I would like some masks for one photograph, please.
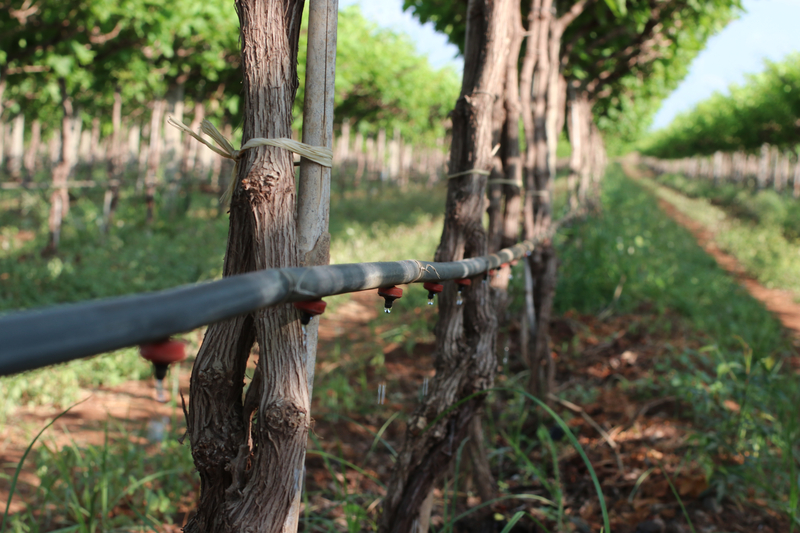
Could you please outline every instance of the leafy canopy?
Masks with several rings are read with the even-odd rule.
[[[800,144],[800,59],[800,53],[793,53],[780,62],[765,61],[765,71],[748,77],[744,85],[731,85],[728,94],[716,93],[690,111],[680,115],[666,128],[655,133],[644,141],[640,147],[645,153],[659,157],[672,158],[714,153],[719,150],[728,152],[741,150],[753,152],[765,142],[779,147],[791,149]]]
[[[189,101],[205,102],[208,115],[227,116],[227,120],[237,125],[241,119],[240,91],[242,75],[240,71],[238,18],[229,0],[172,0],[166,3],[154,0],[41,0],[33,4],[16,0],[0,11],[0,78],[7,86],[0,103],[9,114],[24,113],[28,119],[42,119],[45,130],[59,127],[62,83],[78,112],[87,116],[99,116],[108,129],[115,91],[121,92],[124,116],[139,117],[155,99],[164,98],[169,90],[182,86]],[[458,74],[451,68],[433,69],[406,36],[383,29],[366,20],[356,6],[340,11],[335,104],[337,121],[351,119],[364,131],[398,128],[407,139],[419,140],[443,135],[445,118],[459,92]],[[302,32],[298,74],[304,80],[307,31]],[[301,87],[295,112],[300,121],[303,93]]]

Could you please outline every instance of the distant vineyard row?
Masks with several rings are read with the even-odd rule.
[[[151,115],[150,120],[143,124],[126,120],[120,127],[120,145],[114,146],[114,135],[103,136],[99,118],[94,118],[86,125],[80,116],[71,120],[68,150],[74,171],[87,181],[70,182],[69,187],[101,186],[105,184],[106,172],[101,172],[101,181],[95,183],[96,170],[110,169],[115,165],[142,180],[148,170],[157,184],[171,184],[190,178],[199,178],[216,191],[230,172],[231,161],[217,156],[211,151],[166,123],[165,114],[182,118],[184,103],[164,101],[158,107],[167,111]],[[402,135],[398,127],[389,132],[384,128],[363,122],[354,128],[355,119],[344,119],[334,142],[334,161],[337,168],[343,165],[351,166],[356,182],[362,178],[399,181],[401,185],[411,177],[423,177],[430,182],[435,181],[445,172],[446,140],[442,136],[430,143],[416,143]],[[42,175],[42,171],[50,171],[59,163],[62,153],[61,135],[54,135],[44,142],[40,123],[27,124],[20,113],[9,123],[0,127],[8,141],[0,153],[0,175],[11,179],[1,185],[3,189],[47,187],[51,185],[47,175]],[[193,129],[198,130],[205,113],[205,106],[196,103],[191,121]],[[220,127],[227,138],[231,138],[234,129],[229,122]],[[119,161],[112,161],[114,153]]]
[[[759,155],[737,152],[729,153],[717,152],[712,156],[699,156],[668,160],[647,157],[643,159],[644,164],[659,174],[680,174],[690,178],[704,178],[718,184],[725,182],[740,183],[761,190],[771,187],[778,193],[790,189],[795,198],[800,198],[800,162],[795,154],[766,144],[761,147]]]
[[[794,53],[781,62],[767,62],[765,70],[759,74],[750,76],[744,86],[732,85],[728,95],[717,93],[707,100],[700,103],[690,112],[678,116],[669,127],[656,133],[644,142],[641,150],[648,155],[664,158],[676,158],[712,154],[718,151],[726,152],[743,151],[755,154],[765,142],[780,149],[795,149],[800,143],[800,53]]]

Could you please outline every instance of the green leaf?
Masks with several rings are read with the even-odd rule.
[[[604,0],[608,6],[617,17],[621,17],[627,14],[626,0]]]
[[[0,522],[0,533],[5,533],[5,524],[9,513],[10,507],[18,479],[25,460],[40,436],[59,419],[69,412],[73,408],[88,400],[89,398],[83,400],[72,405],[55,417],[39,431],[29,444],[19,462],[12,478],[6,508],[3,515],[2,522]]]

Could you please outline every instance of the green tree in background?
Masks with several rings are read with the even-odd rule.
[[[28,150],[35,160],[42,138],[51,137],[60,145],[60,162],[53,168],[49,252],[58,249],[62,220],[69,208],[67,184],[76,163],[75,150],[84,126],[92,127],[92,159],[107,158],[109,175],[102,227],[108,228],[118,200],[123,166],[123,132],[135,128],[148,143],[147,168],[142,169],[147,220],[154,218],[157,183],[181,184],[186,178],[186,158],[177,162],[180,134],[164,126],[167,114],[182,122],[188,114],[196,130],[203,118],[212,117],[237,144],[242,122],[238,19],[226,0],[177,0],[165,4],[151,0],[43,0],[39,2],[10,1],[0,13],[0,122],[15,121],[15,130],[28,125]],[[336,122],[348,121],[363,133],[374,134],[380,129],[399,132],[407,142],[431,142],[444,136],[446,117],[458,92],[458,76],[452,68],[433,69],[406,36],[382,29],[367,21],[356,6],[341,12],[336,96]],[[305,77],[306,28],[301,30],[299,78]],[[300,105],[294,107],[294,130],[301,128]],[[13,179],[21,180],[19,157],[14,157]],[[102,154],[99,139],[111,136]],[[304,100],[301,86],[296,102]]]
[[[437,69],[432,67],[425,56],[418,53],[414,45],[407,36],[379,27],[365,18],[357,5],[339,11],[339,32],[337,48],[337,67],[335,105],[335,119],[338,124],[343,120],[352,120],[363,133],[373,133],[382,128],[389,130],[398,129],[404,138],[413,141],[432,141],[444,134],[445,120],[459,91],[459,76],[452,67]],[[298,72],[301,79],[305,76],[306,31],[301,36]],[[299,116],[304,94],[302,86],[298,92],[295,116]]]
[[[151,0],[91,1],[68,2],[47,0],[19,10],[11,6],[0,13],[0,116],[4,120],[23,112],[27,121],[41,120],[43,130],[50,131],[58,126],[62,96],[58,80],[64,80],[66,92],[77,112],[87,119],[98,116],[106,133],[110,132],[115,91],[120,93],[123,116],[137,116],[177,86],[182,86],[188,102],[215,102],[206,111],[240,124],[240,69],[238,51],[238,23],[227,2],[219,0],[198,3],[188,0],[177,0],[166,5]],[[407,139],[418,140],[442,136],[444,121],[458,92],[458,75],[453,68],[434,69],[406,36],[381,28],[365,19],[356,5],[339,12],[340,32],[337,63],[336,120],[352,120],[369,130],[398,128]],[[302,31],[299,76],[304,76],[306,32]],[[302,86],[296,101],[303,102]],[[296,106],[295,117],[301,120]]]
[[[645,0],[630,0],[623,2],[593,0],[586,3],[582,13],[563,32],[560,67],[565,77],[592,100],[597,124],[618,152],[627,148],[631,142],[638,141],[649,126],[662,101],[685,76],[690,62],[705,45],[707,39],[728,24],[741,10],[741,0],[717,0],[706,2],[679,0],[656,2]],[[423,23],[430,22],[463,52],[466,18],[467,0],[404,0],[404,8],[410,11]],[[575,0],[554,3],[558,13],[565,13],[582,2]],[[532,2],[521,2],[522,21],[528,19]]]
[[[584,13],[566,32],[563,58],[564,74],[576,88],[578,93],[584,93],[591,103],[597,125],[611,144],[612,152],[619,153],[638,140],[649,126],[662,101],[687,74],[690,62],[705,45],[709,37],[719,31],[732,20],[741,8],[739,0],[720,0],[709,2],[676,1],[662,2],[629,1],[626,16],[613,18],[611,12],[602,3],[595,3],[594,8]]]

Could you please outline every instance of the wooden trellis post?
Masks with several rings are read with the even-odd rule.
[[[310,145],[332,148],[333,140],[335,63],[336,59],[338,9],[338,0],[312,0],[308,3],[309,13],[308,42],[303,119],[303,142]],[[300,166],[298,193],[297,220],[298,245],[302,266],[326,265],[330,263],[330,236],[328,232],[330,211],[331,169],[304,158]],[[306,328],[306,347],[305,360],[307,371],[309,406],[313,389],[319,321],[314,319]],[[294,496],[292,507],[283,528],[286,533],[297,531],[302,488],[301,482]],[[349,143],[349,131],[345,142]]]

